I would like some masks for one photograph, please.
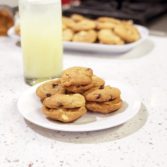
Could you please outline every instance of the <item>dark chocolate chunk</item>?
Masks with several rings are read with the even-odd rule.
[[[104,89],[104,85],[102,85],[98,88],[100,89]]]
[[[64,90],[66,91],[63,93],[68,94],[69,93],[68,90]]]
[[[101,96],[99,93],[96,98],[97,99],[99,99]]]
[[[108,100],[110,101],[114,100],[111,94],[111,98]]]
[[[58,103],[57,106],[59,107],[63,107],[63,104],[62,103]]]
[[[52,86],[54,88],[58,86],[58,84],[53,83]]]
[[[50,97],[51,95],[52,94],[48,93],[47,92],[46,97]]]

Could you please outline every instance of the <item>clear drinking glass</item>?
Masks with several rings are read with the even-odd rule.
[[[29,85],[33,85],[37,83],[45,80],[54,78],[59,77],[62,71],[62,56],[63,52],[62,35],[62,17],[61,0],[20,0],[19,3],[20,20],[21,30],[21,41],[23,56],[23,60],[24,74],[25,82],[29,84]]]

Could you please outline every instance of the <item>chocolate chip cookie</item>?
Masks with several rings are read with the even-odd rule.
[[[42,107],[42,111],[46,116],[48,118],[54,120],[56,120],[66,123],[72,122],[76,120],[85,114],[87,110],[86,110],[85,106],[80,107],[78,108],[70,109],[60,108],[56,109],[48,108],[44,106]]]
[[[84,94],[86,100],[88,101],[99,102],[103,102],[110,101],[118,97],[120,97],[120,93],[121,93],[119,89],[117,88],[116,88],[109,86],[105,86],[104,88],[100,89],[95,89],[88,91]]]
[[[104,22],[116,24],[120,24],[121,22],[121,20],[115,18],[109,17],[100,17],[96,20],[99,22],[104,23]]]
[[[67,93],[81,93],[82,94],[83,93],[94,86],[92,82],[90,84],[84,85],[73,85],[66,87],[64,87]]]
[[[68,29],[64,29],[63,32],[63,40],[66,41],[71,41],[73,37],[74,33],[71,29],[67,28]]]
[[[74,28],[76,24],[71,18],[65,17],[62,18],[62,23],[64,27],[68,28],[73,29],[73,26]]]
[[[85,106],[85,100],[84,96],[83,96],[79,94],[68,94],[70,95],[64,94],[57,94],[50,97],[46,98],[45,99],[43,102],[44,105],[49,108],[60,108],[58,107],[71,109],[73,108],[77,108],[80,107]]]
[[[78,86],[74,85],[67,87],[64,88],[68,91],[66,92],[73,93],[79,93],[83,94],[84,92],[89,90],[92,89],[90,90],[97,88],[95,89],[100,88],[102,88],[103,87],[105,83],[104,80],[99,77],[95,76],[94,74],[92,77],[92,82],[90,84],[84,85],[76,85]]]
[[[86,19],[84,16],[77,14],[72,14],[71,17],[72,20],[76,22],[79,22]]]
[[[96,25],[96,22],[92,20],[86,19],[80,21],[74,24],[76,25],[73,27],[72,28],[73,31],[78,31],[76,32],[80,31],[84,31],[91,30],[95,29]]]
[[[98,38],[100,42],[100,43],[105,44],[110,44],[115,45],[120,44],[118,45],[124,44],[124,41],[121,39],[123,38],[121,38],[112,31],[114,30],[108,29],[101,29],[98,33]]]
[[[117,35],[127,43],[135,42],[136,41],[140,39],[140,35],[139,32],[135,26],[127,22],[123,22],[122,25],[120,25],[113,29],[114,33]]]
[[[105,114],[113,112],[121,108],[122,104],[122,100],[119,98],[117,98],[111,101],[103,102],[88,102],[86,103],[86,107],[89,111],[101,113]]]
[[[39,98],[43,101],[46,97],[49,97],[55,94],[62,94],[66,91],[65,90],[61,85],[60,79],[54,79],[56,80],[51,80],[44,83],[37,88],[36,93]]]
[[[87,31],[80,31],[75,34],[72,41],[75,42],[81,42],[92,43],[96,41],[97,37],[97,32],[94,30],[89,30]]]
[[[92,77],[93,73],[92,69],[83,67],[73,67],[66,69],[63,73],[61,77],[61,83],[64,87],[68,87],[73,85],[78,86],[82,86],[90,84],[92,81]]]

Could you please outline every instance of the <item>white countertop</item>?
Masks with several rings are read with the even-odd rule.
[[[167,76],[167,38],[151,37],[149,39],[130,52],[120,56],[97,54],[65,53],[64,58],[64,68],[76,65],[87,66],[92,67],[96,74],[106,79],[118,80],[130,84],[138,93],[142,102],[142,107],[138,114],[132,119],[123,125],[113,128],[97,132],[74,133],[70,133],[48,130],[37,126],[23,119],[17,109],[16,104],[19,97],[25,90],[29,88],[24,82],[22,74],[22,61],[20,49],[14,45],[14,41],[9,38],[0,38],[0,89],[0,167],[87,167],[166,167],[167,165]]]

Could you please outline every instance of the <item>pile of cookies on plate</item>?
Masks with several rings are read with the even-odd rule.
[[[105,85],[105,81],[101,78],[93,74],[92,69],[84,67],[72,67],[64,70],[60,78],[47,81],[40,85],[36,90],[37,95],[40,99],[42,103],[42,111],[46,116],[48,118],[54,120],[60,121],[65,123],[72,122],[76,120],[82,116],[87,112],[95,112],[103,114],[107,114],[115,111],[121,108],[122,104],[121,96],[120,98],[121,93],[119,89],[108,85]]]
[[[93,20],[77,14],[74,14],[69,17],[63,17],[63,37],[64,41],[82,42],[91,43],[98,43],[114,45],[120,45],[134,42],[140,39],[140,34],[138,30],[134,25],[132,21],[128,20],[129,21],[121,20],[109,17],[100,17],[96,19]]]
[[[99,43],[109,45],[121,45],[134,42],[139,40],[141,36],[140,37],[140,33],[131,20],[122,20],[110,17],[100,17],[96,19],[91,19],[78,14],[74,14],[68,17],[63,15],[62,22],[63,40],[66,41],[74,42],[93,43]],[[20,35],[20,26],[19,22],[15,23],[14,30],[15,28],[15,32],[19,37]]]

